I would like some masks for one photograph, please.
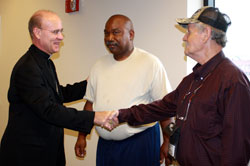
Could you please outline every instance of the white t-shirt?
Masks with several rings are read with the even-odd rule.
[[[86,92],[85,99],[93,103],[93,111],[100,111],[117,110],[122,108],[126,108],[143,103],[144,104],[160,99],[171,91],[171,87],[164,67],[158,58],[143,50],[135,47],[134,50],[128,58],[122,61],[116,61],[113,57],[113,55],[107,55],[100,58],[91,69]],[[155,123],[148,124],[146,125],[133,127],[128,125],[127,123],[123,123],[110,132],[100,127],[96,126],[96,130],[101,137],[108,140],[123,140],[154,125]]]

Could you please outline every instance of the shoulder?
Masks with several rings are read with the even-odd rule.
[[[136,48],[135,46],[135,50],[134,53],[135,53],[137,58],[143,61],[147,61],[152,63],[153,64],[159,64],[157,65],[161,64],[160,65],[162,64],[159,58],[153,54],[147,51],[140,48]]]
[[[42,71],[38,64],[37,66],[37,64],[36,61],[32,55],[31,55],[29,51],[28,51],[19,59],[13,68],[12,72],[11,77],[13,80],[19,80],[27,81],[31,79],[31,78],[40,77],[42,75]]]
[[[107,62],[111,61],[113,57],[111,56],[113,55],[106,55],[99,57],[96,61],[93,66],[97,66],[102,64],[106,64]]]
[[[224,77],[231,78],[238,77],[243,73],[241,69],[235,65],[232,61],[227,58],[225,58],[221,63],[220,65],[219,63],[218,69]]]
[[[226,81],[226,83],[230,85],[231,84],[239,84],[237,83],[243,84],[249,86],[249,83],[248,79],[242,70],[238,67],[230,60],[227,58],[225,58],[218,67],[217,72],[221,74],[219,74],[222,80]]]
[[[105,55],[100,57],[96,60],[96,61],[92,66],[90,70],[91,75],[92,74],[98,72],[102,72],[103,70],[104,69],[111,65],[113,59],[111,58],[113,58],[112,55]]]
[[[27,51],[26,53],[19,58],[14,67],[14,69],[19,69],[32,68],[34,65],[34,60],[31,56],[31,55],[30,51]]]

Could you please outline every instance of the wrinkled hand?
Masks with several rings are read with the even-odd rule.
[[[110,131],[114,129],[117,125],[118,127],[119,122],[118,118],[119,112],[117,111],[104,111],[100,112],[96,112],[95,115],[94,122],[95,124],[100,126]]]

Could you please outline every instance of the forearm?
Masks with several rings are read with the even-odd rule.
[[[80,82],[79,82],[72,85],[67,84],[65,87],[61,86],[60,87],[64,100],[63,102],[65,103],[67,102],[71,102],[73,101],[82,99],[84,96],[86,91],[87,81],[85,80]]]
[[[159,121],[167,119],[167,118],[175,116],[176,112],[176,105],[172,104],[173,103],[167,102],[164,98],[161,100],[159,100],[149,104],[145,105],[146,104],[141,104],[137,106],[132,106],[131,108],[125,109],[120,109],[118,118],[120,123],[124,122],[128,122],[129,124],[133,126],[138,125],[149,123],[156,121]]]
[[[89,101],[86,101],[86,102],[83,109],[85,110],[83,111],[93,111],[92,104],[93,106],[93,103]],[[79,138],[80,137],[86,139],[84,138],[88,135],[86,133],[80,132],[79,131],[78,140]]]

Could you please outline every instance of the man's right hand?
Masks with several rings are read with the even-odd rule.
[[[95,111],[94,124],[102,127],[103,128],[104,128],[109,131],[113,130],[113,129],[119,125],[119,121],[118,118],[119,112],[117,111],[97,111],[96,113]]]
[[[86,139],[86,137],[84,133],[79,132],[77,141],[75,145],[75,153],[77,157],[84,158],[85,154],[86,156],[86,151],[85,149],[87,144]]]

